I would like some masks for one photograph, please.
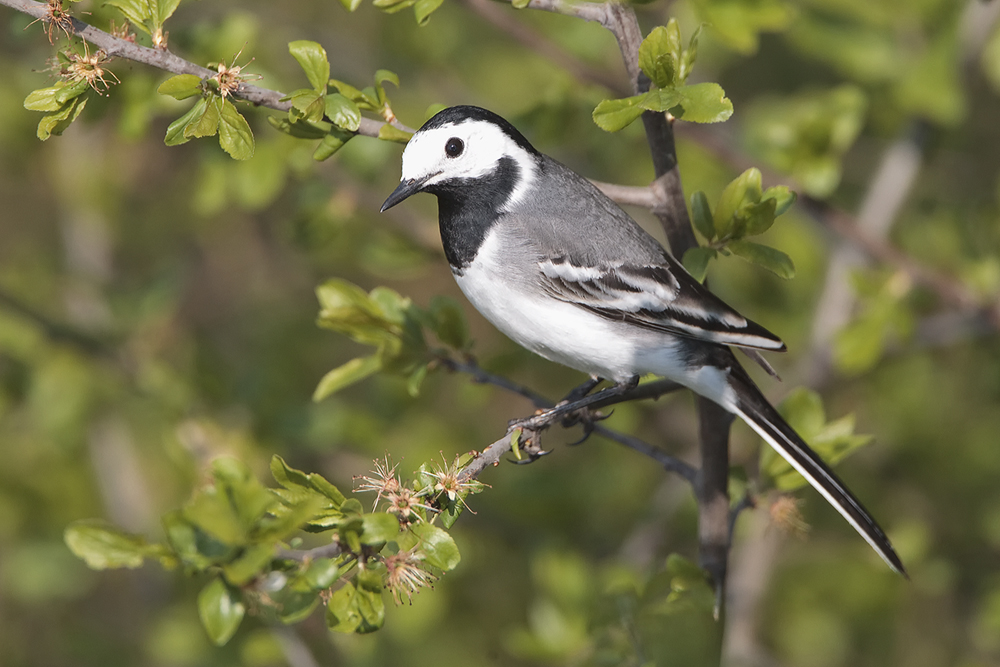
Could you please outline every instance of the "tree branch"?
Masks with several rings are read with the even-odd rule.
[[[632,449],[656,461],[666,470],[677,474],[694,484],[698,473],[697,469],[637,438],[619,432],[596,423],[590,427],[592,432]],[[486,371],[472,360],[462,361],[445,357],[438,363],[452,371],[470,375],[474,382],[492,385],[527,398],[539,409],[550,409],[556,404],[531,389],[500,376]],[[650,398],[655,399],[681,387],[667,379],[640,385],[628,392],[595,402],[590,409],[596,409],[617,403]],[[473,459],[462,472],[462,480],[477,477],[486,467],[498,464],[501,456],[511,449],[512,427],[500,439],[494,442]],[[562,420],[563,414],[553,414],[533,425],[541,431]]]
[[[219,72],[191,63],[165,49],[149,48],[100,30],[75,18],[70,18],[68,31],[103,50],[108,56],[134,61],[176,74],[192,74],[204,80],[216,76]],[[292,107],[290,101],[282,101],[283,93],[244,83],[232,95],[255,105],[286,112]],[[48,4],[28,0],[0,0],[0,4],[45,21],[48,16]],[[384,121],[362,117],[357,134],[377,138],[381,127],[385,125]],[[404,126],[396,125],[401,129],[412,131]]]

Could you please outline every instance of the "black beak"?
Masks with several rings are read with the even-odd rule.
[[[412,179],[402,180],[396,189],[390,194],[381,207],[380,212],[383,212],[396,205],[421,190],[426,181],[436,174],[433,174],[420,179]]]

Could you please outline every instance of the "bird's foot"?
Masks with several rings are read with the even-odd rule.
[[[562,420],[561,424],[565,429],[580,424],[583,429],[583,433],[580,439],[566,444],[572,446],[580,445],[588,439],[593,432],[598,422],[608,419],[614,413],[612,411],[606,414],[590,409],[585,408],[573,413],[569,414]]]
[[[532,463],[551,452],[551,450],[544,450],[541,446],[541,429],[535,430],[521,427],[512,441],[512,448],[515,455],[515,459],[510,459],[511,463],[518,465],[524,465]]]

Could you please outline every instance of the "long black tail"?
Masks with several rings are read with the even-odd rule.
[[[873,517],[822,459],[806,444],[768,401],[741,367],[737,363],[731,370],[729,383],[735,394],[735,405],[723,405],[740,417],[763,438],[784,458],[818,491],[825,497],[874,549],[879,555],[894,571],[907,576],[905,569],[888,538]]]

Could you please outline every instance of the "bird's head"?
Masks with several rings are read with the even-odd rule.
[[[522,198],[536,171],[538,153],[521,133],[501,117],[487,110],[472,106],[457,106],[442,110],[425,123],[410,139],[402,155],[402,177],[399,185],[382,206],[382,212],[419,192],[426,191],[437,194],[456,193],[487,184],[492,188],[501,188],[505,193],[503,205],[508,206]]]

